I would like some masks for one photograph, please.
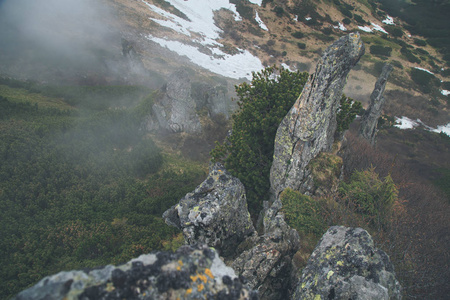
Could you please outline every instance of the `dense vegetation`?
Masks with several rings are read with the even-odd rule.
[[[0,147],[0,265],[0,293],[3,298],[8,298],[47,275],[61,271],[123,262],[140,254],[170,246],[170,241],[177,232],[164,224],[161,214],[194,187],[205,176],[204,167],[162,152],[155,142],[140,129],[143,102],[152,100],[143,96],[149,91],[140,87],[49,87],[3,79],[0,88]],[[66,102],[53,96],[65,97]]]
[[[232,135],[222,144],[217,144],[216,148],[211,153],[213,160],[223,160],[227,169],[235,176],[239,178],[246,188],[248,203],[252,215],[256,215],[261,208],[262,202],[267,198],[270,185],[269,180],[269,175],[273,157],[275,135],[279,124],[300,94],[308,77],[308,73],[294,72],[284,69],[278,69],[274,67],[269,67],[259,72],[253,74],[253,78],[250,84],[244,83],[236,87],[239,109],[233,116]]]

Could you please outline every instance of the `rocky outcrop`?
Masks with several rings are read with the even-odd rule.
[[[248,284],[252,288],[258,289],[261,299],[288,299],[292,288],[297,283],[291,281],[292,262],[292,258],[300,246],[299,236],[296,230],[292,229],[285,221],[283,215],[280,211],[282,203],[278,200],[273,203],[271,207],[264,212],[264,232],[252,248],[243,252],[240,256],[236,258],[232,264],[233,269],[240,275],[242,275],[249,280]]]
[[[383,95],[388,78],[393,68],[390,64],[385,64],[382,69],[381,75],[379,77],[375,85],[375,87],[370,97],[370,104],[366,112],[363,116],[361,120],[360,131],[360,135],[370,142],[373,146],[376,140],[377,126],[378,120],[381,115],[385,102],[386,101]]]
[[[100,269],[63,272],[44,278],[34,286],[18,294],[14,300],[48,300],[65,299],[69,300],[108,299],[146,299],[150,300],[161,299],[258,299],[257,292],[249,289],[230,267],[226,266],[220,258],[215,250],[205,246],[182,246],[174,253],[158,252],[141,256],[117,267],[110,265]]]
[[[307,265],[303,271],[301,280],[292,299],[351,299],[355,300],[370,299],[401,299],[401,288],[395,277],[394,269],[386,253],[374,247],[371,236],[364,230],[360,228],[349,228],[341,226],[334,226],[329,229],[322,238],[312,254]]]
[[[314,74],[309,79],[300,96],[281,123],[277,131],[275,141],[274,158],[270,173],[271,189],[276,199],[286,187],[305,192],[304,181],[308,175],[306,168],[310,161],[322,151],[331,149],[336,128],[336,114],[344,85],[350,70],[359,60],[365,51],[359,33],[352,33],[341,38],[326,49],[317,66]]]
[[[171,75],[163,91],[163,96],[153,105],[152,109],[160,127],[171,132],[200,133],[202,129],[199,118],[197,114],[195,100],[191,98],[191,84],[189,76],[187,72],[183,70],[179,70]]]
[[[212,168],[207,179],[196,188],[193,192],[188,194],[177,204],[163,214],[166,223],[181,229],[187,244],[204,243],[211,247],[215,247],[228,263],[232,266],[239,276],[243,276],[248,279],[249,288],[258,289],[262,299],[285,299],[291,287],[290,275],[291,271],[291,259],[299,247],[299,238],[298,233],[287,225],[281,212],[281,201],[276,201],[264,212],[263,229],[262,235],[258,237],[248,213],[244,186],[238,179],[230,175],[220,163],[216,163]]]
[[[197,109],[199,111],[206,109],[210,117],[214,117],[218,115],[222,115],[228,118],[231,112],[234,108],[227,86],[222,84],[216,85],[204,82],[199,83],[193,81],[191,91],[191,97],[195,100]]]
[[[239,244],[249,237],[256,234],[247,207],[245,189],[242,183],[236,178],[230,175],[220,163],[216,163],[211,169],[207,179],[198,186],[193,192],[189,193],[176,205],[165,212],[163,216],[167,224],[177,227],[183,231],[184,238],[187,244],[203,243],[215,248],[219,251],[220,255],[226,257],[232,257],[235,253]]]

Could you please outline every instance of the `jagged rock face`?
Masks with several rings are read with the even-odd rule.
[[[375,144],[376,139],[377,127],[378,120],[381,115],[385,103],[385,99],[383,96],[388,78],[393,69],[392,65],[385,64],[382,69],[381,75],[379,77],[375,85],[375,87],[370,97],[370,104],[366,112],[362,118],[360,128],[360,135],[366,139],[371,142],[372,145]]]
[[[236,250],[238,245],[250,236],[256,234],[248,211],[244,186],[239,180],[228,173],[220,163],[216,163],[212,168],[206,180],[199,185],[193,192],[187,194],[179,203],[165,212],[163,216],[167,224],[178,227],[182,230],[186,243],[190,244],[203,243],[216,248],[222,256],[226,257],[233,256]]]
[[[290,290],[298,283],[292,283],[290,279],[292,268],[292,257],[298,249],[300,245],[299,238],[297,231],[293,229],[284,221],[284,216],[279,212],[282,203],[278,200],[273,203],[271,207],[265,211],[263,223],[264,225],[264,233],[252,248],[243,252],[232,264],[233,269],[239,274],[243,276],[249,280],[249,287],[258,289],[261,299],[288,299]]]
[[[287,187],[304,192],[303,183],[307,176],[306,167],[311,160],[322,151],[331,149],[336,128],[336,112],[339,106],[340,97],[350,69],[357,63],[365,51],[359,33],[352,33],[341,38],[326,49],[315,70],[315,74],[310,77],[300,96],[279,126],[275,139],[274,160],[271,168],[270,177],[272,192],[276,198]]]
[[[292,299],[351,299],[355,300],[370,299],[401,299],[401,287],[396,279],[393,267],[386,253],[374,247],[371,236],[364,230],[360,228],[349,228],[341,226],[334,226],[329,229],[322,238],[312,254],[307,265],[303,271],[301,280]]]
[[[125,264],[117,267],[110,265],[100,269],[63,272],[44,278],[34,286],[18,294],[14,300],[42,300],[65,299],[69,300],[108,299],[146,299],[150,300],[161,299],[258,299],[257,292],[250,290],[231,268],[226,266],[220,258],[215,250],[205,246],[183,246],[174,253],[160,252],[144,255]]]
[[[233,108],[230,95],[228,94],[228,90],[227,86],[223,85],[218,85],[214,86],[208,83],[201,82],[203,83],[193,83],[191,91],[191,97],[195,100],[197,109],[199,111],[205,108],[208,112],[211,117],[221,114],[228,118]]]
[[[161,100],[153,105],[152,110],[156,117],[161,128],[174,132],[200,133],[202,129],[196,110],[196,103],[191,97],[191,84],[188,73],[183,70],[179,70],[171,75],[165,88],[165,94]]]

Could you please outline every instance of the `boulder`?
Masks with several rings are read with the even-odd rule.
[[[370,142],[373,146],[376,141],[376,137],[378,120],[381,115],[385,102],[386,101],[383,95],[388,78],[393,68],[391,65],[386,63],[383,67],[381,74],[376,82],[375,87],[370,97],[370,103],[368,108],[363,116],[361,120],[360,131],[360,135]]]
[[[396,279],[393,267],[386,253],[379,249],[375,248],[372,238],[366,231],[360,228],[349,228],[341,226],[334,226],[329,229],[318,243],[302,273],[301,280],[292,299],[351,299],[355,300],[370,299],[401,299],[401,287]]]
[[[171,75],[167,83],[163,89],[163,96],[152,106],[153,113],[158,121],[160,127],[171,132],[200,133],[202,130],[200,121],[196,111],[196,105],[195,100],[191,98],[191,84],[189,74],[184,70],[178,70]]]
[[[263,221],[264,231],[252,248],[243,252],[234,261],[231,265],[236,272],[248,279],[248,283],[251,288],[258,289],[261,299],[288,299],[290,293],[297,283],[291,282],[292,262],[292,258],[300,246],[299,236],[296,230],[292,229],[284,220],[284,216],[280,211],[282,203],[278,200],[273,203],[271,207],[265,210]]]
[[[303,185],[305,180],[309,175],[306,168],[310,161],[322,151],[331,149],[336,129],[336,113],[339,106],[343,88],[350,70],[359,60],[365,51],[359,33],[352,33],[341,38],[327,48],[316,67],[315,73],[310,77],[304,88],[302,93],[281,123],[276,133],[273,164],[270,173],[271,190],[275,199],[286,187],[304,192],[307,190]]]
[[[218,250],[222,257],[232,257],[236,251],[239,244],[249,237],[255,235],[256,233],[247,208],[245,189],[242,183],[236,178],[227,172],[223,165],[216,163],[211,169],[207,179],[198,186],[193,192],[189,193],[176,205],[172,207],[162,215],[168,225],[175,226],[182,230],[186,243],[190,244],[203,243]]]
[[[226,266],[220,258],[215,250],[203,245],[182,246],[175,253],[159,252],[143,255],[124,264],[116,267],[111,265],[97,269],[63,272],[46,277],[32,287],[19,293],[13,300],[48,300],[65,299],[69,300],[108,299],[146,299],[150,300],[161,299],[258,299],[257,292],[249,289],[230,267]]]

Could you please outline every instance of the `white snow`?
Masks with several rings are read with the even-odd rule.
[[[297,22],[298,22],[298,15],[295,15],[294,19],[293,20]]]
[[[441,94],[445,96],[446,96],[450,95],[450,91],[448,90],[441,90]]]
[[[434,73],[426,69],[418,67],[413,67],[416,69],[424,71],[430,74],[434,75]]]
[[[343,24],[339,22],[339,26],[333,26],[333,28],[338,29],[342,31],[347,31],[347,29]]]
[[[402,118],[400,118],[396,117],[396,124],[393,126],[402,129],[413,129],[419,125],[419,123],[413,120],[408,118],[409,117],[402,116]]]
[[[388,15],[387,15],[386,19],[381,22],[384,23],[388,25],[395,25],[392,17]]]
[[[358,26],[359,29],[365,32],[366,32],[370,33],[374,31],[370,28],[371,27],[366,26]]]
[[[421,125],[427,130],[429,131],[438,133],[443,132],[449,136],[450,136],[450,122],[446,125],[438,125],[437,128],[433,128],[429,126],[424,123],[419,119],[415,120],[415,121],[407,117],[403,116],[402,117],[402,118],[395,117],[397,123],[393,126],[402,129],[413,129],[418,126]]]
[[[370,24],[374,27],[371,29],[376,30],[382,32],[386,34],[390,34],[388,32],[384,30],[381,26],[374,23],[372,23]]]
[[[434,129],[431,131],[439,133],[442,132],[449,136],[450,136],[450,123],[446,124],[448,125],[437,126],[437,129]]]
[[[312,19],[311,17],[305,17],[305,20],[308,21]]]
[[[179,54],[187,57],[194,63],[213,72],[227,77],[239,79],[240,78],[244,78],[251,79],[252,77],[251,71],[259,71],[264,68],[264,67],[259,59],[246,50],[240,50],[240,53],[236,55],[230,55],[223,52],[216,48],[214,52],[216,55],[220,55],[220,57],[213,57],[204,53],[200,52],[200,50],[194,46],[186,45],[178,41],[172,41],[160,38],[149,36],[149,39]]]
[[[249,2],[260,6],[262,5],[262,0],[248,0]]]
[[[255,11],[256,14],[255,19],[259,25],[260,27],[261,28],[266,31],[270,31],[269,30],[262,20],[261,20],[257,11]]]
[[[236,9],[235,5],[226,0],[191,0],[187,1],[179,0],[165,0],[187,16],[189,21],[183,19],[154,5],[146,3],[144,0],[140,0],[152,10],[160,16],[156,18],[151,18],[151,20],[164,27],[169,28],[182,35],[190,38],[188,44],[184,44],[178,40],[171,40],[150,35],[147,38],[180,55],[188,57],[192,62],[215,73],[225,76],[238,79],[244,77],[251,80],[253,71],[260,71],[264,67],[259,59],[246,50],[239,50],[239,54],[231,55],[225,53],[220,49],[223,45],[216,41],[220,38],[222,30],[215,25],[214,18],[214,12],[223,9],[228,9],[234,13],[236,22],[242,20]],[[214,54],[212,55],[205,54],[205,46]],[[263,1],[249,1],[254,4],[261,5]],[[264,29],[265,24],[261,21],[260,26]],[[257,13],[256,20],[260,19]]]
[[[285,63],[281,63],[281,66],[285,69],[290,70],[288,71],[294,72],[295,71],[295,67],[294,69],[290,67],[290,66]]]

